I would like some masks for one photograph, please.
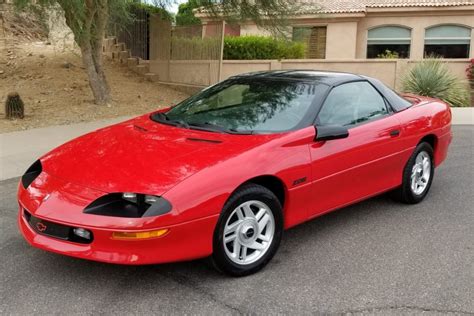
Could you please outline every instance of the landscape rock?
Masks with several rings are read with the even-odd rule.
[[[74,65],[72,63],[68,62],[64,62],[61,66],[63,67],[61,68],[69,69],[73,67]]]

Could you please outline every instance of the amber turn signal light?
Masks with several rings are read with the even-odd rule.
[[[143,240],[157,238],[162,237],[168,233],[170,231],[167,229],[161,229],[159,230],[150,231],[142,232],[113,232],[112,235],[112,239],[121,240]]]

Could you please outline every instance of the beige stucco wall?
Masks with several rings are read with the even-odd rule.
[[[354,58],[365,59],[367,50],[367,38],[368,30],[375,27],[386,25],[400,25],[412,29],[412,41],[410,59],[418,60],[423,58],[424,50],[424,37],[426,28],[441,24],[457,24],[474,28],[474,6],[466,7],[460,9],[455,7],[441,8],[410,8],[369,10],[369,13],[336,15],[304,16],[295,19],[290,22],[292,26],[327,26],[327,36],[326,59],[350,59]],[[269,35],[268,31],[258,28],[255,24],[248,23],[241,26],[241,35]],[[470,58],[474,58],[474,31],[471,31],[471,41]]]
[[[356,58],[356,46],[358,26],[357,22],[339,22],[335,23],[328,23],[327,26],[326,58],[327,59],[351,59]]]
[[[187,84],[192,85],[207,86],[218,82],[218,74],[219,62],[212,60],[172,60],[168,61],[158,60],[150,60],[150,72],[155,74],[158,76],[158,80],[165,82]]]
[[[339,71],[365,75],[377,78],[386,84],[391,87],[395,87],[396,82],[397,62],[390,60],[373,60],[368,61],[348,60],[290,60],[288,61],[282,61],[282,69],[308,69],[328,71]]]
[[[355,73],[375,77],[391,87],[396,87],[397,65],[397,60],[372,60],[368,61],[350,60],[314,60],[283,60],[279,61],[273,60],[249,61],[233,61],[227,60],[223,62],[222,76],[222,80],[226,79],[231,76],[248,72],[263,70],[278,70],[301,69],[306,69],[326,71],[338,71]]]
[[[241,74],[246,72],[265,71],[272,70],[279,67],[272,67],[272,60],[248,60],[250,61],[242,60],[235,60],[233,61],[223,61],[223,65],[221,79],[225,79],[235,75]]]
[[[240,35],[242,36],[251,35],[255,35],[268,36],[272,34],[269,31],[262,28],[259,28],[257,25],[250,23],[246,24],[242,24],[240,30]]]
[[[474,13],[468,15],[457,13],[450,14],[446,13],[442,16],[438,15],[427,15],[423,16],[415,15],[407,15],[407,13],[400,13],[400,16],[371,16],[370,14],[366,17],[360,20],[358,24],[357,39],[356,58],[366,58],[367,46],[367,38],[368,30],[374,27],[386,25],[398,25],[407,27],[412,30],[412,38],[410,58],[417,60],[423,58],[424,50],[424,43],[425,29],[429,27],[441,24],[458,24],[474,28]],[[471,31],[471,45],[470,54],[471,58],[474,57],[474,31]]]
[[[224,60],[223,64],[221,80],[227,79],[229,77],[240,74],[249,72],[270,70],[308,69],[326,71],[339,71],[365,75],[379,79],[391,88],[399,89],[400,85],[400,80],[406,72],[419,61],[395,60],[396,59],[387,60],[376,59],[366,60],[360,60],[356,59],[348,60],[341,60],[337,59],[331,60],[312,60],[261,60],[255,61],[233,60]],[[465,79],[465,69],[468,65],[467,61],[459,60],[446,60],[448,67],[452,73],[462,79]]]
[[[408,70],[420,61],[410,60],[397,60],[393,59],[389,60],[373,59],[369,60],[351,59],[320,60],[315,59],[311,60],[223,60],[220,81],[218,77],[219,71],[219,64],[217,61],[199,60],[174,60],[168,61],[150,60],[150,71],[158,76],[158,80],[162,82],[175,83],[189,85],[195,85],[203,87],[213,84],[239,74],[258,71],[301,69],[307,69],[325,71],[339,71],[365,75],[376,78],[380,80],[390,87],[396,89],[400,89],[400,80]],[[468,62],[464,60],[452,60],[446,60],[449,71],[465,81],[465,72]]]

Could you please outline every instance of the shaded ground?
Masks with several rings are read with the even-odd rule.
[[[121,66],[110,62],[106,62],[107,75],[112,89],[113,101],[109,106],[98,106],[93,103],[93,99],[79,55],[70,50],[59,50],[56,45],[47,45],[43,42],[24,43],[12,38],[0,43],[0,133],[54,125],[58,125],[124,116],[131,116],[146,113],[161,107],[174,104],[188,96],[164,86],[148,82],[141,77]],[[4,104],[7,94],[13,91],[19,92],[25,103],[26,116],[24,120],[11,121],[3,119],[4,115]]]
[[[344,313],[388,315],[413,314],[443,315],[448,313],[472,315],[474,311],[474,167],[474,127],[455,127],[455,136],[447,162],[437,170],[431,192],[423,203],[411,206],[394,203],[384,195],[324,216],[286,232],[280,250],[266,269],[256,275],[237,279],[225,277],[217,273],[201,261],[141,267],[118,266],[85,261],[48,253],[29,247],[19,234],[16,225],[17,205],[15,195],[18,178],[0,183],[0,314],[166,314],[170,313],[215,314],[237,314],[244,313],[261,314]]]

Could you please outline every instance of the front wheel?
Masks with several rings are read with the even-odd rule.
[[[233,194],[225,205],[214,233],[212,260],[217,269],[234,276],[245,276],[256,272],[264,267],[271,259],[278,249],[282,235],[283,227],[282,208],[278,199],[271,191],[260,185],[250,184],[242,187]]]

